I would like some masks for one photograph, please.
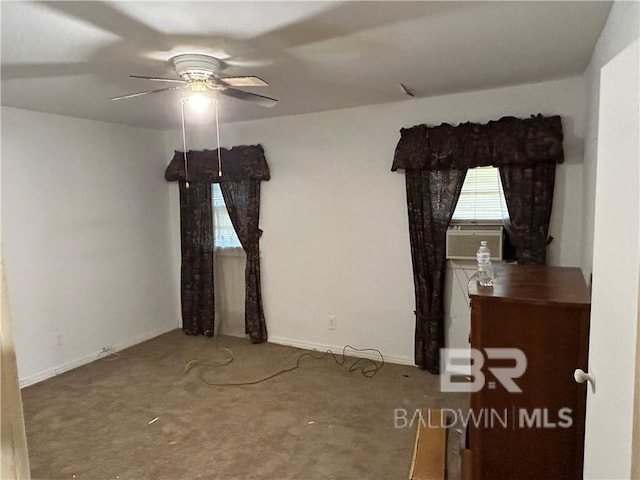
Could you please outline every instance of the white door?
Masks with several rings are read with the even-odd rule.
[[[589,391],[587,401],[584,479],[629,479],[631,474],[632,428],[639,284],[640,234],[640,208],[639,83],[638,40],[611,60],[601,71],[598,139],[592,298],[589,369],[596,379],[596,393]]]

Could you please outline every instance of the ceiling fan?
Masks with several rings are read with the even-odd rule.
[[[245,101],[249,101],[264,107],[274,107],[279,100],[241,90],[232,87],[259,87],[268,86],[267,82],[256,76],[237,76],[223,77],[219,76],[224,64],[220,59],[206,54],[181,54],[171,58],[176,74],[181,78],[166,78],[136,75],[130,75],[130,78],[143,79],[162,82],[176,83],[181,85],[153,90],[139,92],[110,98],[110,100],[119,100],[173,90],[184,90],[196,94],[205,94],[210,91]]]

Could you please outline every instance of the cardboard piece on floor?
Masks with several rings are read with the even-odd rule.
[[[446,454],[447,430],[446,426],[442,425],[441,411],[437,409],[422,408],[422,421],[418,423],[413,458],[409,480],[444,480],[446,467]]]

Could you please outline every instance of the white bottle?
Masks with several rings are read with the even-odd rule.
[[[480,246],[477,252],[477,263],[478,261],[477,275],[478,283],[482,286],[492,286],[494,277],[493,272],[493,267],[491,263],[490,251],[487,245],[487,241],[481,241]]]

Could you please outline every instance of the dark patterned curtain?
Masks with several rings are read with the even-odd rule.
[[[417,365],[439,374],[439,349],[444,347],[444,325],[443,302],[446,230],[454,210],[467,169],[482,166],[499,167],[511,220],[512,235],[518,247],[518,260],[524,263],[544,263],[552,202],[556,163],[563,163],[563,136],[560,116],[537,115],[526,119],[507,117],[486,124],[466,123],[454,126],[445,123],[438,126],[419,125],[401,129],[401,137],[396,147],[391,171],[405,170],[416,305],[416,338],[415,359]]]
[[[260,283],[259,238],[261,233],[259,227],[260,181],[271,179],[262,145],[241,145],[229,149],[221,148],[222,178],[218,174],[216,150],[188,151],[188,176],[185,168],[183,152],[176,151],[165,172],[166,181],[180,181],[182,257],[182,296],[183,328],[187,333],[213,335],[214,331],[213,254],[213,233],[211,183],[220,183],[222,192],[230,217],[240,241],[246,253],[245,285],[246,289],[245,308],[245,329],[254,344],[267,341],[267,331],[263,310]],[[190,189],[184,189],[187,178],[190,183]]]
[[[181,259],[181,301],[182,307],[183,329],[186,334],[214,336],[214,251],[211,185],[207,183],[191,183],[187,189],[184,181],[180,182]]]
[[[229,215],[235,230],[246,254],[246,265],[245,274],[246,282],[245,305],[245,331],[250,337],[253,344],[267,341],[267,332],[262,303],[260,272],[260,260],[259,241],[262,231],[258,228],[260,207],[260,181],[255,179],[248,179],[243,181],[221,182],[220,186]]]
[[[546,264],[546,248],[553,238],[548,236],[552,208],[556,168],[555,164],[542,163],[534,166],[501,166],[499,170],[509,214],[509,222],[507,229],[511,239],[516,247],[517,262],[523,264]]]
[[[188,151],[188,176],[184,162],[184,153],[180,151],[175,151],[174,155],[165,172],[165,180],[170,181],[183,181],[187,179],[191,182],[206,183],[217,183],[221,181],[240,181],[250,178],[261,180],[270,180],[270,173],[262,145],[241,145],[228,149],[224,148],[220,149],[223,177],[218,177],[218,159],[216,150]]]
[[[438,170],[406,171],[406,186],[410,240],[413,269],[416,306],[415,351],[415,364],[436,374],[440,374],[439,356],[440,348],[444,347],[444,294],[446,263],[446,232],[454,212],[466,174],[466,170],[458,169],[440,169]]]

